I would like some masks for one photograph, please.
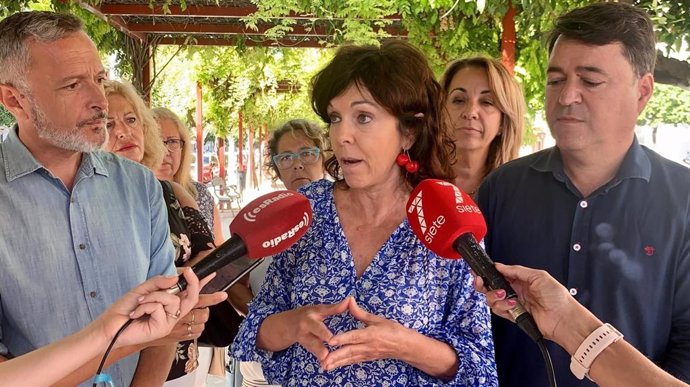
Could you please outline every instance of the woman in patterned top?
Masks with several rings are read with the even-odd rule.
[[[330,143],[334,154],[326,163],[327,171],[336,181],[319,180],[300,188],[313,205],[313,222],[307,234],[290,249],[274,257],[264,285],[250,306],[249,313],[233,344],[232,353],[237,359],[260,361],[268,382],[285,386],[351,385],[356,386],[497,386],[489,312],[482,294],[473,290],[471,273],[464,261],[442,259],[425,248],[413,233],[407,221],[405,204],[413,187],[425,178],[452,179],[452,141],[443,127],[441,91],[425,58],[417,49],[402,41],[389,41],[380,46],[346,46],[339,49],[334,59],[313,78],[312,103],[316,112],[329,126]],[[408,164],[409,172],[395,163],[402,152],[419,165]]]
[[[117,81],[106,81],[105,90],[109,105],[107,126],[109,134],[108,143],[104,146],[107,150],[154,170],[160,165],[166,150],[160,138],[160,130],[151,112],[131,84]],[[208,254],[214,247],[213,239],[194,199],[177,183],[160,180],[167,208],[172,241],[176,249],[175,265],[179,267],[189,265]],[[180,334],[174,358],[168,376],[166,386],[195,386],[193,381],[196,377],[195,371],[198,366],[198,350],[196,338],[201,334],[209,313],[208,308],[193,310],[190,315],[182,319],[186,325],[178,330]],[[162,369],[161,364],[149,365],[153,369]]]
[[[190,175],[192,156],[192,144],[189,132],[178,116],[167,108],[159,107],[152,110],[160,128],[163,141],[167,148],[165,155],[161,164],[155,171],[157,178],[163,180],[176,182],[186,189],[196,200],[200,211],[207,223],[208,227],[212,231],[216,245],[222,244],[223,240],[219,211],[206,185],[193,180]]]

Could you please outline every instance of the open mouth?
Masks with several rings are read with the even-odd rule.
[[[345,167],[354,166],[362,162],[363,161],[359,159],[347,158],[342,158],[340,164],[342,165],[341,166]]]

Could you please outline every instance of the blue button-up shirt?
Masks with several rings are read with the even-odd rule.
[[[146,168],[109,153],[97,152],[84,154],[71,192],[35,159],[12,130],[9,137],[0,146],[0,266],[0,355],[18,356],[75,332],[92,321],[119,297],[149,277],[161,274],[174,274],[173,251],[160,184]],[[135,370],[139,355],[133,355],[119,362],[108,370],[117,386],[129,386]]]
[[[487,251],[494,260],[508,264],[516,264],[546,270],[567,288],[575,298],[605,322],[610,322],[625,335],[625,339],[658,364],[686,381],[690,381],[690,169],[665,159],[634,140],[615,178],[584,199],[566,175],[559,150],[552,148],[514,161],[498,169],[486,179],[479,192],[479,204],[490,227],[485,241]],[[494,334],[500,386],[505,387],[548,386],[544,364],[536,345],[513,324],[499,318],[494,318]],[[569,371],[570,356],[553,344],[550,348],[559,386],[594,386],[589,380],[579,381]]]

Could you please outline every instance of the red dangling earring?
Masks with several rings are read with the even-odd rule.
[[[407,150],[403,150],[403,153],[400,153],[396,158],[396,162],[400,167],[404,167],[407,172],[412,174],[416,173],[419,169],[419,162],[411,160]]]

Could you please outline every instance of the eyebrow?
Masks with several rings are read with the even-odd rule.
[[[62,84],[66,83],[72,80],[79,80],[89,78],[88,76],[82,75],[70,75],[72,76],[68,76],[61,79],[60,82]],[[102,75],[107,77],[107,72],[103,69],[96,74],[98,76]]]
[[[375,107],[380,106],[374,102],[364,99],[362,100],[356,100],[352,102],[351,101],[350,107],[354,107],[360,105],[369,105],[373,107]],[[334,110],[332,103],[329,103],[328,108],[331,112]]]
[[[298,152],[291,152],[290,150],[286,150],[282,152],[277,153],[278,155],[282,154],[286,154],[286,153],[290,154],[294,154],[304,150],[311,150],[318,147],[315,145],[313,146],[305,146],[301,147],[296,151]]]
[[[354,107],[354,106],[366,104],[366,105],[370,105],[374,106],[377,105],[373,102],[372,102],[365,99],[363,100],[357,100],[352,102],[350,106]]]
[[[137,114],[133,111],[128,111],[123,114],[123,116],[126,116],[132,114],[136,115]],[[107,117],[107,119],[111,119],[114,118],[111,114],[110,116],[110,112],[107,113],[109,113]],[[138,119],[138,116],[137,117]]]
[[[605,71],[598,67],[594,66],[578,66],[574,69],[578,72],[595,73],[603,75],[607,75]],[[557,66],[549,66],[547,69],[547,73],[554,73],[552,72],[564,73],[564,71],[561,67]]]
[[[458,87],[453,89],[452,89],[449,94],[455,91],[459,91],[467,94],[468,92],[467,90],[462,87]],[[480,94],[491,94],[493,90],[487,89],[480,91]]]

